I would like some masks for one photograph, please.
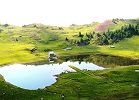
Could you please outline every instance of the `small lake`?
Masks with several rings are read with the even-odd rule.
[[[92,63],[86,62],[80,62],[76,61],[74,62],[68,61],[60,64],[52,64],[34,65],[26,65],[18,64],[8,65],[0,68],[0,74],[4,77],[5,81],[10,83],[21,88],[32,90],[35,90],[39,88],[46,88],[44,87],[49,86],[55,83],[57,77],[54,75],[57,75],[63,72],[72,71],[70,72],[74,72],[76,71],[72,69],[68,66],[70,65],[75,66],[80,69],[95,70],[102,70],[105,68],[96,65]]]
[[[53,62],[54,63],[44,60],[46,61],[41,61],[25,64],[16,64],[0,67],[0,74],[4,77],[5,81],[6,81],[12,84],[21,88],[32,90],[35,90],[39,88],[44,88],[53,84],[56,82],[57,75],[63,72],[69,72],[67,71],[74,72],[76,71],[72,69],[68,66],[70,65],[74,66],[80,69],[95,70],[102,70],[105,68],[110,68],[118,66],[138,65],[139,65],[139,60],[135,59],[128,58],[115,56],[98,54],[96,55],[78,55],[72,56],[62,57]],[[101,66],[103,67],[100,67]]]

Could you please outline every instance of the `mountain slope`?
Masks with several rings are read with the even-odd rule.
[[[75,42],[77,43],[78,41],[87,40],[87,35],[92,34],[93,31],[95,31],[95,28],[101,25],[101,23],[95,23],[97,22],[89,24],[83,25],[72,25],[69,27],[65,27],[51,26],[39,24],[32,24],[21,27],[5,24],[4,25],[0,25],[0,60],[1,58],[0,64],[18,63],[31,62],[41,60],[46,60],[48,59],[47,54],[49,51],[54,51],[59,55],[57,56],[65,55],[78,54],[82,54],[98,52],[97,49],[98,45],[93,43],[94,38],[90,40],[90,44],[85,45],[81,47],[76,45]],[[111,21],[107,21],[106,20],[107,24],[106,30],[113,31],[119,29],[124,25],[133,24],[131,25],[138,24],[139,20],[137,19],[127,20],[115,19]],[[131,57],[139,58],[138,55],[137,50],[134,51],[135,54],[132,55],[131,51],[132,46],[137,45],[135,44],[129,45],[129,49],[128,47],[130,53],[127,54],[128,57],[133,56]],[[101,53],[105,53],[112,54],[116,55],[115,51],[113,51],[105,49],[105,46],[102,46],[102,51],[100,50]],[[66,49],[68,47],[70,47],[74,48],[70,51],[64,51],[65,47]],[[33,53],[32,54],[30,50],[34,48],[38,49]],[[125,53],[117,53],[117,55],[121,55],[126,56]],[[85,36],[83,38],[79,37],[79,33],[80,33]],[[66,36],[70,41],[71,42],[66,42],[65,40]],[[138,41],[138,38],[134,40]],[[127,41],[127,39],[124,40]],[[138,48],[136,47],[135,47],[133,48]],[[132,44],[133,40],[131,43]]]

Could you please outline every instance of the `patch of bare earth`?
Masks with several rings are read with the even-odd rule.
[[[96,27],[95,31],[101,32],[105,32],[108,31],[109,26],[115,23],[112,22],[112,20],[107,20],[103,22],[103,23]]]

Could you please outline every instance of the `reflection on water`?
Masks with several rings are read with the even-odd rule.
[[[87,62],[95,64],[99,66],[102,66],[107,68],[110,67],[108,68],[119,66],[135,65],[138,65],[139,64],[139,60],[138,59],[134,59],[123,57],[108,55],[100,54],[97,54],[93,55],[78,55],[70,56],[60,57],[52,63],[61,63],[69,61],[74,62],[78,61],[79,63],[83,62]],[[40,61],[32,63],[29,64],[38,65],[47,64],[51,63],[51,62],[44,60],[46,61]]]
[[[98,54],[94,55],[81,55],[71,56],[60,58],[64,61],[79,61],[79,63],[84,62],[88,62],[93,63],[99,66],[107,67],[112,68],[110,67],[122,66],[133,65],[137,65],[139,64],[139,60],[137,60],[129,58],[116,56],[106,55],[101,54]]]
[[[69,62],[64,62],[60,64],[52,64],[36,65],[26,65],[16,64],[2,67],[1,69],[0,67],[0,73],[4,78],[6,81],[11,83],[12,84],[25,89],[34,89],[43,88],[52,84],[56,82],[56,76],[54,76],[63,72],[68,71],[74,72],[76,70],[74,70],[69,67],[69,65],[76,66],[76,67],[81,69],[96,70],[101,70],[105,68],[101,67],[100,67],[92,63],[81,62],[80,65],[78,61],[74,62],[73,62],[67,61]]]
[[[55,60],[51,58],[47,59],[49,60],[49,62],[53,63]]]

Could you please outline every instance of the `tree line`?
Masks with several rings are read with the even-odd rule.
[[[122,26],[121,29],[114,31],[109,31],[109,30],[106,32],[97,32],[99,33],[94,32],[86,33],[85,35],[80,32],[79,33],[78,35],[79,39],[78,41],[76,40],[73,41],[72,39],[72,43],[78,46],[81,46],[88,45],[92,42],[99,45],[107,45],[116,43],[125,38],[129,38],[133,36],[134,35],[139,35],[139,24],[135,25],[133,25],[129,24],[129,25]],[[70,42],[70,41],[71,40],[66,37],[65,41]]]

